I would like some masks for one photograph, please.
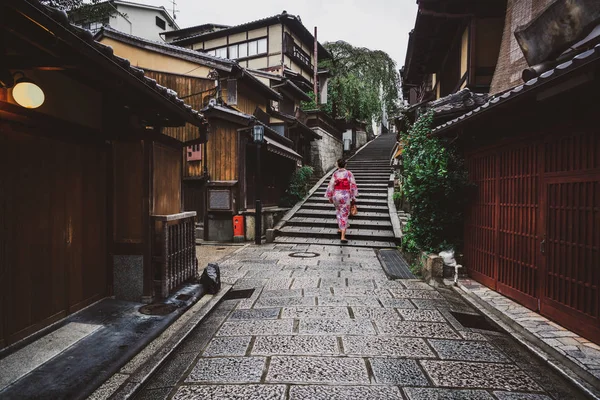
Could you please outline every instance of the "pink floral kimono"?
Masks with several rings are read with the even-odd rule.
[[[336,209],[336,216],[340,230],[346,229],[348,225],[348,218],[350,211],[351,203],[358,195],[358,191],[355,179],[352,173],[345,169],[338,169],[332,176],[326,192],[325,196],[333,201]]]

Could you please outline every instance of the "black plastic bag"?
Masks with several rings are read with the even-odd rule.
[[[216,294],[221,288],[220,269],[218,264],[209,263],[203,272],[201,276],[200,282],[204,287],[208,294]]]

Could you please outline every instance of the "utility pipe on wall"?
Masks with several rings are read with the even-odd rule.
[[[317,32],[317,28],[315,25],[314,32],[314,67],[313,65],[314,73],[314,80],[313,87],[315,98],[315,102],[318,108],[319,101],[318,96],[318,47]]]

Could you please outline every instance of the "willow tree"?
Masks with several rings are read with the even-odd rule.
[[[392,115],[397,111],[400,79],[395,61],[386,52],[379,50],[372,50],[361,47],[356,47],[344,41],[326,42],[324,46],[333,57],[318,64],[321,68],[328,69],[332,75],[328,85],[328,98],[333,116],[356,120],[381,122],[382,113],[385,109],[388,115]]]

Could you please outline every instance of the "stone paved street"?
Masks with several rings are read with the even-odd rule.
[[[451,312],[476,314],[451,288],[433,288],[417,280],[388,280],[381,267],[374,250],[366,248],[289,244],[269,244],[245,247],[220,264],[223,282],[234,285],[234,290],[255,289],[250,297],[225,300],[186,339],[136,397],[142,399],[402,399],[496,399],[563,400],[584,398],[555,372],[551,370],[504,333],[463,326]],[[313,258],[291,257],[294,252],[315,253]]]

